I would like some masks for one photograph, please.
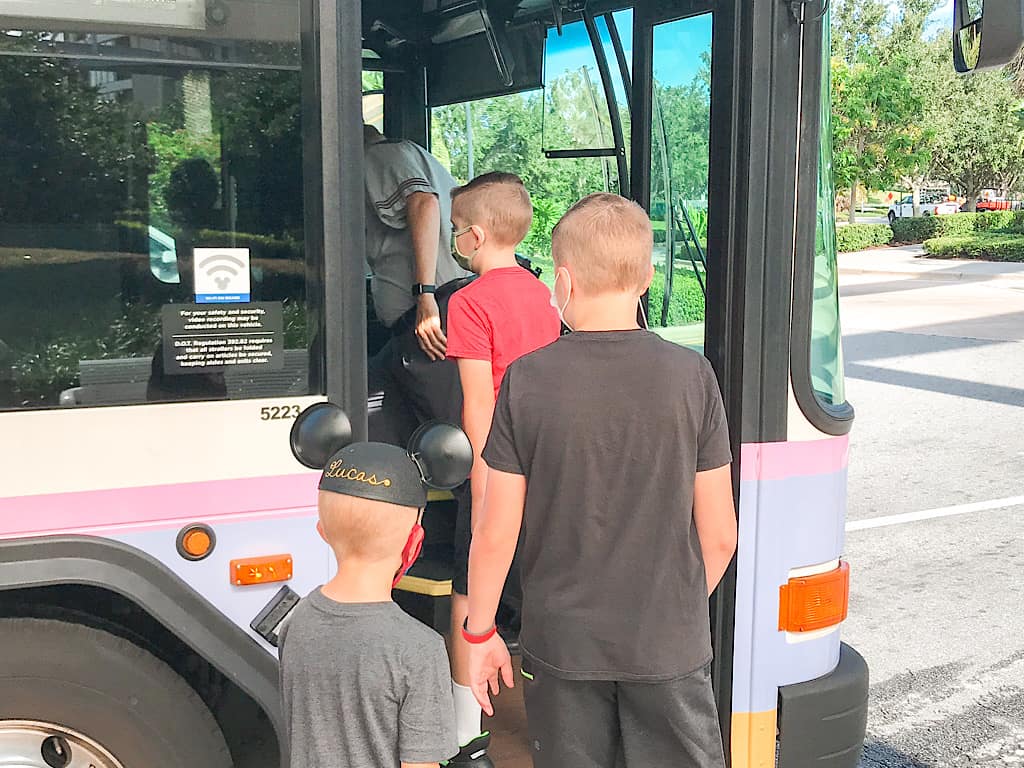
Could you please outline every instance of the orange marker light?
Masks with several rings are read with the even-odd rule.
[[[193,523],[182,528],[179,532],[176,539],[176,550],[183,559],[194,562],[203,560],[211,554],[216,544],[216,537],[212,528],[204,523]]]
[[[182,539],[182,549],[189,555],[193,557],[200,558],[207,554],[211,547],[212,541],[208,532],[200,528],[194,528],[185,533]]]
[[[842,561],[838,568],[824,573],[792,578],[780,588],[779,631],[800,632],[809,632],[837,625],[847,618],[849,591],[849,564]]]
[[[292,577],[292,557],[288,554],[277,555],[231,560],[230,565],[230,581],[237,586],[244,586],[275,582],[286,581]]]

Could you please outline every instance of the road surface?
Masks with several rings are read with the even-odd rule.
[[[894,768],[1024,765],[1024,555],[1024,279],[1005,279],[944,264],[938,272],[923,277],[867,272],[842,275],[842,311],[848,397],[858,411],[852,439],[846,556],[852,567],[851,615],[843,636],[867,657],[872,676],[869,733],[861,766]]]
[[[848,397],[858,412],[852,437],[846,555],[852,570],[851,614],[842,633],[868,660],[872,679],[868,736],[861,764],[862,768],[920,768],[1024,766],[1024,484],[1024,266],[945,262],[916,259],[919,248],[841,256],[842,312]],[[526,768],[531,764],[519,688],[499,696],[492,755],[499,768]]]

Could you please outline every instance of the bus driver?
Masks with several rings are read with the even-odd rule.
[[[470,274],[458,266],[450,251],[451,224],[450,219],[451,191],[458,184],[447,170],[427,151],[410,140],[387,140],[375,127],[364,124],[366,215],[366,258],[372,274],[371,287],[373,306],[378,318],[390,331],[390,339],[370,363],[371,378],[383,385],[384,397],[380,424],[372,427],[374,440],[403,445],[417,426],[431,419],[444,419],[458,424],[461,396],[456,363],[445,360],[446,342],[435,292],[437,287]]]

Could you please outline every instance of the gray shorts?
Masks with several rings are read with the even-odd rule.
[[[524,656],[524,696],[534,768],[725,768],[725,757],[708,665],[687,676],[666,683],[647,683],[565,680],[540,671]]]

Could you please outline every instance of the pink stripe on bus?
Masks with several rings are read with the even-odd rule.
[[[317,518],[317,509],[315,505],[310,507],[282,510],[277,510],[246,513],[231,513],[198,518],[193,516],[151,522],[79,527],[55,530],[24,532],[13,534],[0,534],[0,540],[24,538],[41,535],[51,536],[60,535],[114,536],[119,534],[178,529],[190,524],[203,523],[222,525],[303,517]]]
[[[300,474],[91,491],[0,498],[0,537],[23,536],[127,525],[134,527],[177,520],[219,518],[234,514],[316,507],[318,473]]]
[[[741,450],[741,480],[776,480],[792,477],[829,474],[845,469],[848,465],[849,440],[846,435],[821,440],[742,444]]]

